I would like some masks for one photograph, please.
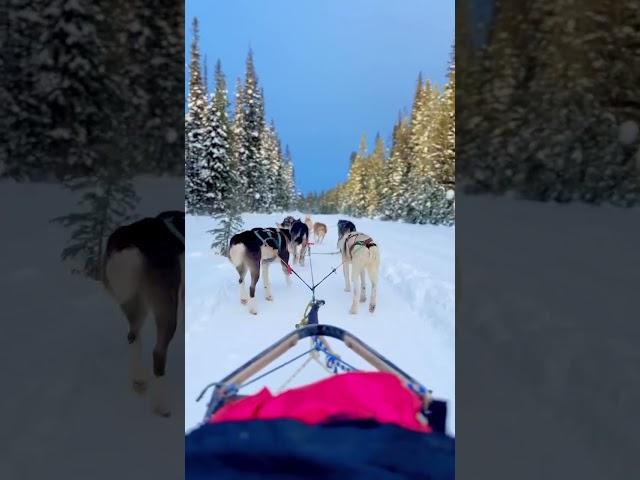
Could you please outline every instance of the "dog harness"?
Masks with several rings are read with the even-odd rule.
[[[281,247],[281,236],[279,232],[276,232],[276,238],[273,237],[274,232],[270,230],[263,230],[261,231],[267,233],[267,238],[263,238],[260,234],[260,230],[254,230],[254,232],[257,237],[263,244],[263,246],[269,246],[267,242],[268,240],[272,240],[277,241],[277,248],[275,248],[279,251]]]
[[[165,218],[163,221],[168,229],[183,245],[185,244],[184,237],[177,229],[173,224],[169,218]]]
[[[369,249],[372,247],[377,245],[372,238],[368,237],[363,240],[357,240],[350,246],[348,248],[349,257],[353,259],[353,250],[356,246],[360,246],[365,247]],[[350,239],[356,237],[365,235],[358,233],[352,233],[346,238],[345,243],[345,247],[346,247]]]

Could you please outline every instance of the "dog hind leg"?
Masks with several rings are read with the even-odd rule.
[[[141,394],[146,391],[148,383],[148,375],[146,370],[143,365],[142,356],[142,342],[140,333],[146,316],[148,312],[144,300],[140,294],[124,302],[120,307],[126,316],[129,324],[129,331],[127,336],[127,340],[129,344],[130,358],[130,377],[134,391]]]
[[[177,320],[176,316],[178,299],[178,286],[172,285],[169,280],[164,286],[170,287],[162,291],[158,289],[154,289],[153,300],[153,309],[156,322],[156,333],[157,331],[156,343],[153,352],[153,367],[155,383],[155,394],[153,412],[161,416],[168,417],[172,414],[169,404],[169,400],[166,370],[167,357],[169,345],[174,336],[177,326]]]
[[[260,259],[258,258],[251,262],[249,269],[251,277],[251,283],[249,291],[249,310],[252,315],[257,315],[256,302],[255,293],[257,284],[259,280],[260,274]]]
[[[265,291],[265,299],[268,301],[273,301],[273,297],[272,294],[269,274],[269,270],[270,262],[263,262],[263,280]]]
[[[351,314],[358,314],[358,300],[361,286],[360,283],[361,274],[360,270],[360,266],[357,261],[353,261],[351,266],[352,270],[353,295],[352,300],[352,305],[350,311]]]
[[[346,292],[350,292],[351,290],[350,286],[349,271],[349,264],[343,255],[343,271],[345,283],[344,291]]]
[[[372,258],[367,267],[367,269],[371,283],[371,296],[369,306],[369,310],[372,314],[375,311],[377,299],[377,290],[379,271],[379,258],[378,251],[377,247],[372,247]]]

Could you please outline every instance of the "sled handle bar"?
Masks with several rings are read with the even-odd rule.
[[[322,336],[332,337],[341,341],[349,348],[378,370],[394,374],[410,386],[414,386],[413,390],[422,397],[424,407],[427,408],[431,400],[431,392],[427,390],[416,380],[398,367],[385,357],[353,335],[341,328],[325,324],[310,324],[293,331],[258,354],[217,383],[209,402],[204,420],[207,421],[220,406],[226,395],[229,386],[240,385],[297,344],[299,340],[309,337]],[[415,385],[420,387],[416,392]]]

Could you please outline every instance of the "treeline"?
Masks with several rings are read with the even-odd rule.
[[[163,8],[150,10],[143,0],[119,0],[107,3],[88,0],[10,0],[3,15],[2,78],[0,85],[0,101],[6,114],[2,115],[2,129],[5,134],[0,144],[0,175],[22,181],[65,181],[82,177],[94,177],[97,182],[105,183],[104,177],[125,177],[143,173],[167,173],[183,176],[183,130],[179,128],[183,110],[175,98],[183,95],[183,5],[165,1]]]
[[[193,214],[210,214],[245,211],[258,212],[270,212],[288,209],[295,205],[296,197],[292,159],[288,146],[283,150],[275,125],[265,121],[264,93],[258,82],[251,50],[248,54],[244,82],[239,77],[236,83],[235,104],[231,115],[226,82],[220,61],[216,62],[213,94],[209,95],[199,45],[199,31],[198,20],[193,19],[193,39],[190,51],[188,109],[185,121],[186,142],[185,147],[185,191],[187,212]]]
[[[8,0],[2,8],[2,81],[0,85],[0,102],[4,108],[0,128],[4,134],[0,146],[0,176],[23,182],[59,182],[78,195],[78,211],[52,219],[70,230],[69,242],[61,254],[62,259],[75,259],[81,262],[75,271],[99,280],[105,239],[119,225],[132,219],[139,200],[132,181],[133,177],[144,174],[184,176],[183,141],[183,106],[175,100],[184,96],[183,51],[184,46],[183,3],[163,1],[152,9],[142,0],[118,0],[108,3],[89,0]]]
[[[458,174],[468,189],[475,192],[512,193],[528,199],[559,202],[578,201],[632,206],[640,202],[640,158],[637,125],[640,121],[640,101],[638,97],[638,85],[640,81],[640,8],[635,0],[534,0],[525,2],[495,1],[494,14],[486,40],[479,47],[473,40],[473,24],[468,1],[460,2],[458,10],[458,53],[465,67],[464,83],[460,91],[458,123]]]
[[[377,217],[390,220],[402,220],[412,223],[425,223],[450,225],[454,223],[455,155],[455,61],[452,53],[446,83],[442,89],[420,76],[410,116],[400,115],[394,127],[391,148],[387,151],[383,139],[378,135],[372,152],[368,153],[366,138],[362,136],[358,151],[352,154],[347,181],[330,190],[319,195],[313,194],[302,199],[302,209],[324,213],[344,213],[356,216]]]

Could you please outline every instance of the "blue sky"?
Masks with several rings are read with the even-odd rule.
[[[290,144],[298,188],[304,192],[326,190],[347,179],[350,152],[356,150],[362,133],[367,135],[370,147],[378,131],[389,145],[392,127],[401,109],[410,109],[418,74],[421,70],[424,78],[440,84],[444,83],[450,51],[454,38],[455,0],[403,0],[394,2],[387,0],[187,0],[185,22],[187,65],[191,38],[191,21],[195,15],[200,21],[200,50],[208,59],[210,78],[216,60],[220,58],[232,99],[236,76],[243,75],[247,50],[252,47],[259,81],[265,92],[267,121],[274,120],[283,144]]]

